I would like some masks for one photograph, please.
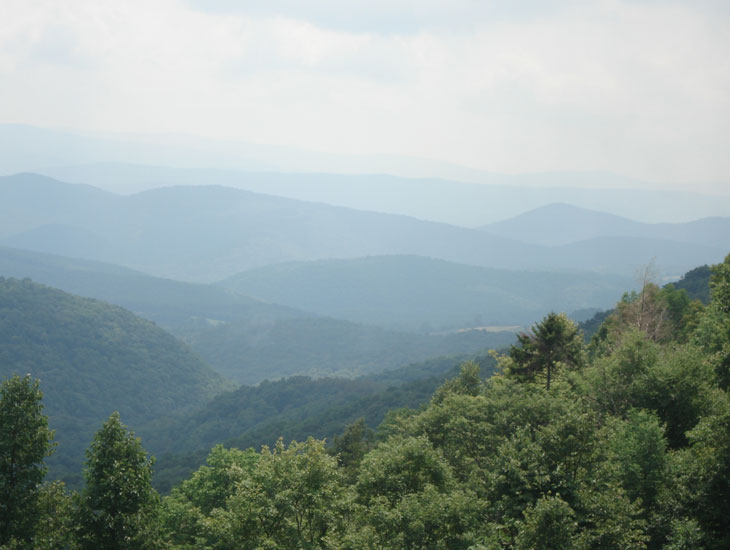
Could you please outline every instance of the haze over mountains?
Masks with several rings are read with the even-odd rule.
[[[360,174],[260,171],[243,171],[201,168],[180,168],[122,163],[94,163],[40,168],[29,170],[65,181],[91,184],[106,190],[126,194],[172,185],[219,185],[301,200],[318,202],[355,209],[405,215],[421,219],[468,227],[476,227],[503,220],[551,203],[567,202],[583,208],[605,211],[645,222],[688,221],[704,217],[726,215],[730,207],[730,197],[673,190],[652,190],[652,184],[633,180],[612,174],[595,172],[510,175],[490,174],[477,180],[482,183],[469,183],[432,177],[409,178],[376,172],[374,166]]]
[[[718,261],[725,255],[722,248],[691,243],[630,237],[606,238],[553,247],[524,243],[472,229],[414,219],[409,217],[356,210],[271,196],[218,186],[181,186],[161,188],[123,197],[85,185],[73,185],[30,173],[0,178],[0,244],[37,251],[122,264],[154,275],[192,281],[213,282],[244,270],[281,262],[386,255],[415,255],[480,266],[505,269],[556,270],[584,269],[632,275],[637,267],[654,258],[664,274],[678,275],[694,266]]]
[[[509,175],[479,171],[441,162],[393,156],[342,156],[270,146],[202,140],[169,135],[162,140],[142,135],[84,135],[23,125],[0,124],[0,176],[22,172],[38,172],[66,181],[84,183],[126,194],[161,186],[214,184],[357,209],[412,216],[422,219],[472,227],[493,223],[554,202],[568,202],[580,207],[608,212],[644,222],[688,221],[711,216],[726,216],[730,209],[730,195],[717,196],[718,185],[706,188],[714,190],[714,195],[701,195],[704,188],[700,181],[692,187],[693,192],[679,191],[670,186],[604,172],[558,172]]]
[[[444,330],[462,327],[488,325],[528,325],[549,311],[558,309],[570,312],[587,307],[609,307],[624,290],[635,285],[631,277],[591,273],[516,271],[490,269],[413,256],[378,256],[348,260],[327,260],[278,264],[244,272],[220,282],[225,287],[264,300],[353,321],[410,330]]]
[[[27,135],[0,153],[0,166],[40,163],[47,175],[24,173],[0,177],[0,277],[24,278],[129,309],[64,294],[29,281],[7,281],[3,338],[22,338],[23,348],[5,347],[5,377],[25,367],[48,383],[49,409],[69,446],[56,460],[68,472],[77,467],[94,420],[102,419],[110,405],[157,440],[150,448],[173,452],[190,452],[224,439],[246,445],[271,441],[275,434],[331,436],[362,413],[377,423],[389,408],[422,403],[458,357],[476,357],[514,342],[515,333],[552,311],[593,311],[613,306],[622,293],[636,288],[635,271],[653,261],[662,277],[678,276],[695,266],[720,262],[730,246],[730,198],[621,188],[635,182],[606,174],[550,174],[519,176],[478,175],[482,184],[386,175],[250,172],[202,168],[204,154],[174,168],[127,163],[179,161],[182,148],[144,150],[138,143],[125,152],[115,143],[47,134],[35,150],[13,159],[11,152],[40,134],[26,127]],[[148,399],[169,408],[134,411],[128,399],[146,379],[170,388]],[[235,384],[260,384],[207,400],[214,394]],[[80,375],[89,388],[70,387],[64,377]],[[187,402],[179,393],[202,380]],[[312,392],[304,399],[291,394],[297,390]],[[606,189],[586,188],[588,179]],[[174,433],[190,430],[184,441]],[[74,341],[75,329],[87,332]],[[128,360],[139,368],[125,369]]]

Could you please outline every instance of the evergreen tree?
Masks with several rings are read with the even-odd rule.
[[[551,312],[540,322],[535,324],[530,333],[523,333],[518,335],[519,346],[511,346],[509,354],[514,363],[510,370],[511,374],[532,380],[539,376],[544,377],[546,382],[546,389],[550,389],[551,381],[560,365],[576,368],[582,366],[584,361],[583,338],[576,324],[565,315]]]
[[[24,546],[33,538],[36,524],[39,516],[38,509],[39,490],[47,469],[42,460],[51,454],[53,433],[48,427],[47,417],[42,413],[41,393],[38,380],[31,381],[30,374],[22,378],[16,375],[2,383],[0,390],[0,547],[13,541]]]
[[[119,415],[116,411],[96,434],[87,452],[86,468],[84,474],[86,486],[81,495],[78,510],[79,543],[84,550],[135,550],[155,547],[157,540],[155,533],[155,514],[157,510],[158,496],[151,486],[151,470],[153,459],[149,459],[139,440],[121,423]]]

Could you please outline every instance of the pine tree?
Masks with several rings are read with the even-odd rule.
[[[39,388],[39,380],[31,381],[30,374],[21,379],[18,375],[4,381],[0,389],[0,546],[7,544],[12,540],[24,545],[32,539],[38,517],[38,497],[41,484],[46,473],[46,469],[43,460],[52,453],[53,431],[49,429],[47,417],[42,413],[42,393]]]
[[[86,468],[84,474],[86,485],[80,497],[78,522],[79,530],[79,541],[83,549],[94,550],[129,550],[155,547],[155,512],[159,499],[151,484],[153,458],[149,459],[139,440],[120,421],[119,413],[115,412],[96,434],[87,452]]]

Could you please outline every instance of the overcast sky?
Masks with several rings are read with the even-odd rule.
[[[558,170],[605,170],[652,181],[730,181],[730,3],[725,0],[660,1],[460,0],[269,0],[265,1],[145,0],[0,0],[0,121],[97,132],[180,133],[349,154],[393,154],[438,159],[495,172],[516,173]]]

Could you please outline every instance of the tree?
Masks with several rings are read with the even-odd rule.
[[[39,492],[46,470],[43,460],[52,453],[53,431],[48,428],[47,418],[42,412],[42,393],[39,388],[39,380],[31,381],[30,374],[21,379],[18,375],[4,381],[0,389],[0,546],[9,543],[12,539],[22,544],[28,543],[33,537],[37,520],[39,516],[38,509]]]
[[[509,369],[510,374],[532,380],[539,376],[544,376],[546,381],[546,389],[550,389],[551,381],[560,365],[576,368],[581,367],[584,362],[583,338],[576,324],[567,317],[564,313],[558,314],[551,312],[541,322],[534,324],[530,333],[522,333],[518,335],[519,346],[510,346],[509,357],[515,362]]]
[[[292,442],[287,448],[280,438],[272,450],[264,446],[253,469],[235,487],[235,492],[227,501],[225,510],[214,509],[211,524],[224,548],[249,549],[275,548],[320,549],[332,547],[332,539],[337,539],[342,528],[346,495],[336,458],[327,453],[324,442],[309,437],[305,443]]]
[[[375,437],[375,432],[365,424],[365,418],[359,418],[356,422],[347,426],[341,436],[335,436],[332,452],[337,458],[339,464],[343,469],[349,479],[354,480],[359,466],[363,458],[368,451],[372,449]]]
[[[79,506],[79,541],[83,549],[94,550],[128,550],[154,547],[156,542],[154,534],[153,516],[158,502],[158,496],[151,486],[151,469],[154,459],[149,459],[139,440],[121,423],[118,411],[113,413],[96,434],[87,452],[86,468],[84,472],[86,486],[81,495]]]

